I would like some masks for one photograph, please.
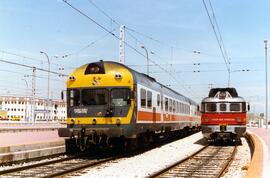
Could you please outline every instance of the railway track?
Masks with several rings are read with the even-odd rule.
[[[155,174],[149,177],[154,178],[152,177],[165,178],[179,177],[188,178],[217,178],[221,176],[226,169],[230,163],[235,154],[236,150],[236,146],[207,146],[202,150],[188,158],[181,161]]]
[[[11,178],[17,177],[21,177],[25,178],[27,177],[31,178],[34,177],[45,178],[62,176],[71,173],[87,168],[101,164],[106,162],[115,160],[120,158],[123,157],[119,155],[115,156],[108,156],[110,155],[103,156],[99,158],[92,156],[86,156],[81,155],[79,156],[75,156],[64,158],[58,160],[54,160],[41,163],[34,164],[26,166],[23,166],[6,170],[0,171],[0,177]]]

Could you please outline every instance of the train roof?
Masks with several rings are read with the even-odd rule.
[[[212,88],[209,92],[208,97],[205,98],[201,101],[204,102],[245,102],[244,98],[240,97],[237,92],[235,88]]]
[[[162,84],[156,81],[156,79],[150,76],[143,73],[138,72],[123,64],[113,61],[106,61],[100,60],[100,61],[92,63],[89,63],[88,65],[96,63],[98,65],[100,65],[102,63],[110,63],[117,64],[128,69],[133,75],[134,77],[134,81],[138,83],[144,83],[149,85],[147,86],[157,86],[157,85],[162,88],[175,94],[176,95],[180,96],[182,99],[191,104],[196,105],[197,105],[197,103],[189,98],[181,94],[170,88],[169,87]]]
[[[238,97],[238,94],[235,88],[212,88],[209,92],[208,98],[209,97],[213,97],[219,92],[226,92],[226,91],[233,97]]]

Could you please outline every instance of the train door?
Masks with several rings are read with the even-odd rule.
[[[164,111],[163,113],[164,105],[164,98],[162,93],[161,92],[160,99],[160,116],[161,118],[160,119],[163,124],[163,117]]]
[[[153,123],[156,123],[156,118],[157,120],[156,116],[157,118],[156,114],[157,116],[156,111],[156,107],[153,107],[153,112],[152,110],[153,116]]]

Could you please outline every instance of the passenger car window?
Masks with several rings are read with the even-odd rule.
[[[151,91],[147,91],[147,107],[150,108],[152,107],[152,92]]]
[[[140,91],[141,95],[141,107],[144,107],[145,109],[146,105],[146,90],[145,89],[141,89]]]
[[[165,111],[168,111],[168,98],[165,97]]]

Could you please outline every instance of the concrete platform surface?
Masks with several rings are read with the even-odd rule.
[[[55,130],[59,128],[65,128],[66,126],[66,124],[56,123],[45,123],[47,122],[41,123],[32,123],[14,122],[0,122],[0,133],[7,132],[17,132],[34,131],[48,131]]]
[[[9,133],[11,132],[5,133],[0,133],[0,147],[14,145],[22,144],[26,144],[38,142],[44,142],[54,140],[63,140],[65,139],[58,136],[58,131],[56,130],[53,131],[48,131],[30,132],[19,132]]]
[[[3,163],[14,161],[26,160],[31,158],[35,158],[54,154],[65,153],[65,139],[58,136],[57,130],[52,131],[44,131],[32,132],[34,131],[28,132],[0,133],[0,164]]]
[[[259,177],[266,178],[270,178],[270,170],[269,172],[270,166],[270,129],[260,128],[248,128],[248,132],[252,135],[253,135],[253,139],[255,140],[255,149],[253,157],[254,157],[255,161],[254,161],[252,157],[251,167],[254,167],[251,169],[258,170],[262,170],[261,175],[252,175],[252,173],[248,176],[246,177],[253,177],[255,176],[259,178]]]

